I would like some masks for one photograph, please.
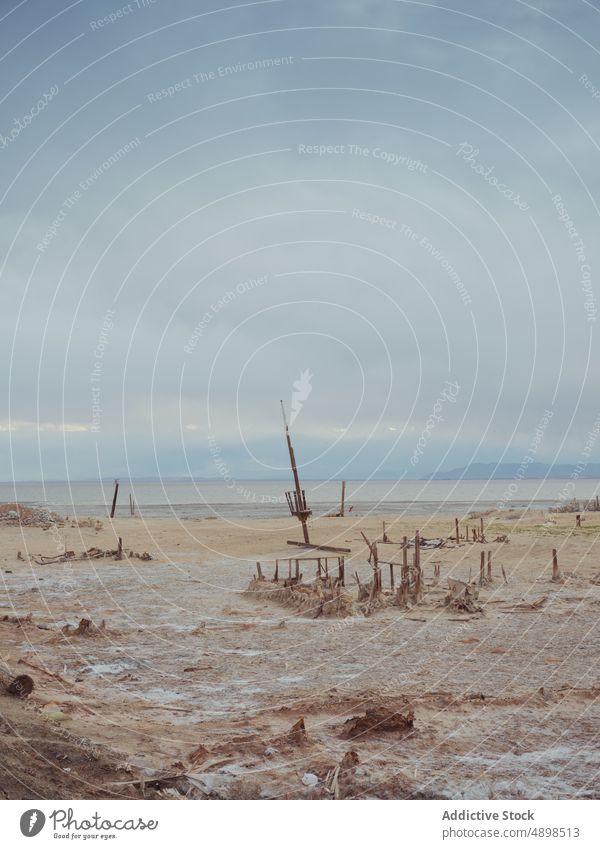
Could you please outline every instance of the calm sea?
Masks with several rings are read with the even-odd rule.
[[[545,509],[561,503],[561,496],[586,500],[600,492],[600,484],[594,480],[581,480],[574,483],[566,480],[524,481],[378,481],[348,481],[346,491],[346,509],[352,508],[350,515],[384,514],[393,515],[415,515],[439,512],[461,516],[471,511],[495,508],[502,502],[507,509],[529,507],[536,509]],[[179,481],[141,482],[120,481],[117,516],[129,516],[129,493],[133,494],[139,513],[147,518],[171,516],[182,518],[205,518],[209,516],[219,516],[235,518],[285,517],[289,514],[283,493],[292,486],[285,481],[238,481],[227,484],[221,481],[183,482]],[[43,505],[63,515],[104,516],[112,500],[113,481],[100,482],[0,484],[0,502],[19,500],[22,504]],[[339,481],[305,481],[304,486],[309,504],[315,515],[324,514],[336,508],[339,503],[341,485]]]

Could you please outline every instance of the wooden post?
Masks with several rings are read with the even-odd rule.
[[[345,586],[345,557],[338,557],[338,575],[341,586]]]
[[[420,566],[416,569],[415,582],[415,591],[414,596],[415,602],[419,602],[422,597],[422,590],[421,571]]]
[[[595,497],[595,503],[596,511],[600,511],[600,498],[597,494]]]
[[[111,519],[113,519],[115,515],[119,485],[118,479],[115,479],[115,485],[110,516]]]
[[[300,576],[300,572],[299,561],[297,558],[295,561],[295,576],[297,581],[299,581]]]
[[[508,584],[508,581],[506,573],[503,566],[501,566],[501,569],[505,585],[506,584]]]
[[[328,559],[326,556],[325,561],[325,573],[326,579],[328,576]]]
[[[487,540],[485,540],[484,529],[484,522],[482,517],[480,520],[480,542],[483,543]]]
[[[558,565],[557,550],[553,548],[552,553],[552,581],[556,582],[560,581],[561,578]]]
[[[345,508],[345,498],[346,484],[346,480],[342,481],[341,499],[340,510],[340,516],[344,518]]]
[[[418,530],[415,533],[415,565],[420,569],[420,534]]]
[[[409,586],[410,584],[409,569],[408,565],[402,567],[401,585],[400,592],[400,600],[402,604],[407,605],[409,598]]]
[[[122,545],[122,539],[120,536],[118,539],[117,560],[122,560],[122,550],[123,546]]]
[[[132,495],[133,494],[129,493],[129,499],[130,511],[130,515],[134,516],[133,515],[133,502]]]
[[[276,558],[275,565],[274,582],[278,583],[278,574],[279,562]]]
[[[403,568],[407,568],[408,564],[408,541],[407,536],[403,536],[403,549],[402,547],[403,555]]]
[[[260,562],[256,561],[257,576],[257,580],[263,580],[263,576]]]
[[[439,581],[440,575],[440,564],[435,562],[434,567],[434,585],[437,585]]]
[[[386,524],[384,520],[383,523],[383,533],[382,540],[384,543],[388,541],[387,535],[386,532]]]
[[[580,514],[576,514],[576,527],[579,528],[581,527],[581,516]]]
[[[390,587],[393,592],[395,586],[394,577],[394,564],[390,562],[389,566],[390,570]]]
[[[318,558],[317,561],[317,577],[320,578],[322,569],[321,568],[321,558]]]
[[[469,529],[468,525],[466,526],[465,539],[468,543],[469,541],[469,537],[470,537],[469,533]]]
[[[459,522],[458,518],[455,518],[455,528],[456,544],[458,545],[460,540],[459,529]]]
[[[480,556],[480,569],[479,584],[482,585],[485,583],[485,551],[481,549]]]
[[[292,575],[292,571],[291,562],[292,564],[291,557],[288,561],[288,579],[291,580]]]
[[[473,538],[473,542],[477,542],[477,531],[474,527],[472,530]]]
[[[488,581],[492,582],[492,554],[491,550],[488,550],[487,555],[487,575]]]

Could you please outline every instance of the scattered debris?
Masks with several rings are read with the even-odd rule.
[[[34,681],[29,675],[25,674],[19,675],[13,678],[5,673],[0,671],[0,683],[8,694],[21,698],[28,696],[34,690]]]
[[[92,637],[106,634],[106,623],[104,619],[101,621],[100,626],[95,626],[90,619],[82,618],[79,622],[76,628],[69,624],[64,625],[61,630],[64,635],[71,637]]]
[[[38,527],[46,530],[53,525],[64,526],[64,519],[56,513],[52,512],[45,508],[33,507],[29,507],[16,503],[0,504],[0,524],[7,526],[23,526]]]
[[[291,728],[287,735],[287,740],[294,745],[298,745],[307,742],[308,738],[305,726],[304,717],[301,717]]]
[[[0,621],[8,623],[17,625],[19,627],[23,627],[27,625],[33,624],[32,613],[30,612],[24,617],[4,615]]]
[[[91,547],[77,556],[74,551],[66,551],[61,554],[48,556],[39,554],[31,558],[38,565],[49,565],[67,562],[77,562],[109,558],[120,560],[123,554],[121,541],[119,541],[119,545],[117,549],[111,550],[109,549],[105,550],[95,547]],[[148,552],[138,553],[130,551],[130,557],[145,561],[150,561],[154,559]]]
[[[204,761],[208,758],[209,752],[207,748],[200,743],[193,751],[188,754],[188,759],[192,764],[196,764],[200,763]]]
[[[594,498],[586,502],[581,503],[575,498],[570,501],[560,505],[548,508],[550,513],[570,513],[595,512],[600,511],[600,496],[595,496]]]
[[[410,709],[404,714],[381,707],[368,708],[363,716],[356,716],[346,720],[343,727],[342,736],[352,739],[369,733],[390,732],[401,732],[405,733],[412,730],[414,723],[414,711]]]
[[[448,584],[450,592],[444,599],[444,605],[450,609],[474,613],[482,612],[483,608],[477,604],[479,595],[479,591],[475,584],[466,583],[456,579],[448,579]]]
[[[352,598],[342,587],[338,578],[327,576],[317,578],[314,582],[305,584],[298,582],[296,578],[287,579],[275,582],[267,581],[264,576],[260,575],[253,578],[245,592],[252,595],[263,594],[271,601],[292,607],[314,618],[322,616],[329,616],[342,618],[353,614],[353,603]]]
[[[71,522],[71,527],[90,528],[99,531],[103,529],[103,523],[101,520],[90,517],[85,517],[87,518],[78,519]]]
[[[356,766],[359,764],[360,760],[357,752],[353,750],[348,750],[344,755],[340,764],[341,770],[347,770]]]
[[[531,602],[523,602],[516,604],[510,609],[515,610],[535,611],[541,609],[545,604],[547,600],[547,596],[543,596]]]

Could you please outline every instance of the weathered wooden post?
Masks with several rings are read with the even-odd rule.
[[[484,529],[484,522],[482,517],[480,520],[480,540],[482,544],[483,543],[487,540],[485,540]]]
[[[484,586],[485,580],[485,551],[481,549],[480,556],[480,567],[479,584]]]
[[[422,598],[423,593],[422,588],[422,575],[420,566],[418,566],[416,572],[415,576],[415,580],[414,597],[415,603],[418,603]]]
[[[116,510],[117,498],[119,487],[119,481],[115,478],[115,485],[110,516],[111,519],[113,519],[115,515]]]
[[[456,544],[458,545],[460,541],[459,525],[459,521],[458,518],[455,518],[455,530]]]
[[[576,514],[576,527],[579,528],[581,527],[581,514]]]
[[[552,582],[558,582],[561,580],[561,576],[559,570],[557,554],[557,550],[552,548]]]
[[[277,583],[278,581],[279,559],[276,559],[275,564],[274,582]]]
[[[123,546],[122,543],[122,539],[120,536],[118,539],[118,546],[116,559],[118,560],[122,560],[122,550]]]
[[[301,488],[297,466],[284,406],[283,401],[281,401],[281,406],[285,430],[286,439],[295,488],[294,493],[288,493],[287,495],[291,513],[297,516],[301,523],[303,534],[305,544],[310,544],[307,521],[312,511],[307,508],[305,494]]]
[[[345,508],[345,501],[346,483],[345,479],[342,483],[341,495],[340,512],[340,516],[344,518]]]
[[[338,557],[338,575],[341,586],[345,586],[345,557]]]
[[[492,551],[488,549],[487,556],[487,578],[490,583],[492,580]]]

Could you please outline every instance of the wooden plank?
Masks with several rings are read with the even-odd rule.
[[[337,552],[342,553],[351,553],[351,549],[348,548],[314,544],[297,541],[288,540],[286,544],[290,545],[313,550]]]

